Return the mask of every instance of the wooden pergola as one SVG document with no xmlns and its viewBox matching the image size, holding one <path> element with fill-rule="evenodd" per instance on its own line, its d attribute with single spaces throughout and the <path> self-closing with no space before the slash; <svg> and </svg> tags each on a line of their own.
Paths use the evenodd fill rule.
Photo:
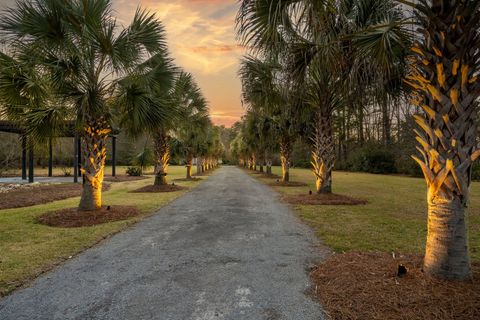
<svg viewBox="0 0 480 320">
<path fill-rule="evenodd" d="M 28 180 L 29 184 L 34 182 L 34 151 L 33 144 L 28 142 L 28 138 L 25 130 L 19 127 L 13 121 L 0 120 L 0 132 L 14 133 L 20 135 L 22 140 L 22 180 Z M 58 138 L 65 137 L 74 139 L 74 172 L 73 179 L 76 184 L 81 176 L 81 170 L 80 172 L 81 164 L 81 141 L 75 130 L 73 121 L 70 121 L 66 124 L 68 129 L 60 136 L 55 137 Z M 110 136 L 112 140 L 112 176 L 116 176 L 116 140 L 120 130 L 113 130 Z M 49 152 L 48 173 L 48 177 L 53 177 L 53 139 L 49 139 Z M 27 154 L 28 156 L 28 176 L 27 173 Z"/>
</svg>

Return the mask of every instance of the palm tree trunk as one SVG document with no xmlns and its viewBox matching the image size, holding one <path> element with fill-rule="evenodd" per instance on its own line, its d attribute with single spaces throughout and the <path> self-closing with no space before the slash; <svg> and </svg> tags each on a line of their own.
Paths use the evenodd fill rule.
<svg viewBox="0 0 480 320">
<path fill-rule="evenodd" d="M 271 156 L 269 152 L 267 152 L 265 156 L 266 173 L 267 175 L 271 175 L 272 173 L 272 163 Z"/>
<path fill-rule="evenodd" d="M 292 146 L 291 141 L 288 137 L 283 137 L 283 138 L 280 143 L 280 157 L 282 169 L 282 182 L 288 182 L 290 181 L 290 177 L 289 172 L 291 161 Z"/>
<path fill-rule="evenodd" d="M 102 188 L 104 176 L 104 169 L 106 157 L 106 143 L 110 130 L 106 121 L 102 120 L 89 120 L 84 128 L 83 137 L 83 142 L 81 150 L 84 163 L 81 169 L 84 179 L 83 189 L 78 209 L 80 211 L 91 211 L 101 209 L 102 205 Z"/>
<path fill-rule="evenodd" d="M 317 125 L 313 141 L 312 162 L 313 169 L 316 179 L 316 190 L 318 194 L 332 193 L 332 171 L 335 159 L 335 149 L 331 117 L 328 113 L 323 114 L 321 112 L 318 116 Z"/>
<path fill-rule="evenodd" d="M 469 255 L 465 210 L 460 197 L 457 196 L 452 199 L 442 199 L 442 201 L 435 200 L 436 203 L 430 203 L 428 206 L 428 233 L 426 245 L 426 251 L 423 269 L 426 273 L 444 278 L 463 279 L 470 277 L 470 259 Z"/>
<path fill-rule="evenodd" d="M 196 173 L 197 175 L 201 174 L 202 170 L 201 163 L 202 163 L 202 159 L 199 157 L 197 157 L 197 162 L 196 166 L 197 168 Z"/>
<path fill-rule="evenodd" d="M 192 179 L 192 174 L 193 160 L 193 156 L 190 154 L 188 154 L 186 158 L 186 179 Z"/>
<path fill-rule="evenodd" d="M 465 1 L 435 1 L 429 6 L 418 7 L 422 13 L 423 35 L 420 42 L 415 44 L 412 49 L 414 56 L 409 75 L 405 81 L 413 90 L 412 102 L 425 112 L 414 117 L 419 127 L 416 131 L 420 157 L 413 157 L 421 167 L 427 184 L 428 222 L 428 230 L 424 266 L 424 270 L 427 274 L 446 279 L 471 279 L 470 261 L 465 209 L 468 203 L 472 164 L 480 155 L 476 142 L 477 134 L 476 116 L 480 86 L 477 76 L 480 67 L 477 58 L 480 18 L 478 10 L 473 14 L 465 5 Z"/>
<path fill-rule="evenodd" d="M 169 138 L 167 134 L 163 129 L 160 129 L 155 132 L 154 137 L 154 143 L 155 165 L 155 178 L 154 185 L 167 185 L 168 183 L 167 175 L 169 162 L 170 158 L 170 151 Z"/>
</svg>

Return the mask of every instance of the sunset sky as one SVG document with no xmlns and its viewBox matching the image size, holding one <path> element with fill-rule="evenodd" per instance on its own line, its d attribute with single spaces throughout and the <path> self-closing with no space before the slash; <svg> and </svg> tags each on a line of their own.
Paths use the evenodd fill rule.
<svg viewBox="0 0 480 320">
<path fill-rule="evenodd" d="M 112 0 L 119 22 L 125 25 L 130 22 L 138 5 L 155 12 L 166 28 L 171 53 L 177 64 L 194 75 L 209 102 L 211 110 L 211 117 L 214 123 L 229 126 L 239 119 L 243 113 L 240 100 L 241 86 L 236 74 L 237 72 L 239 59 L 244 51 L 236 42 L 234 26 L 238 4 L 236 0 Z M 0 0 L 0 7 L 4 8 L 14 4 L 15 0 Z"/>
</svg>

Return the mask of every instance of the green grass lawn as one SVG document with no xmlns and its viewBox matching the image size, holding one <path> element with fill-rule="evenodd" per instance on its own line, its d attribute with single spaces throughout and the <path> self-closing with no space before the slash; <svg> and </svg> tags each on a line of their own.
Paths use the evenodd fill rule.
<svg viewBox="0 0 480 320">
<path fill-rule="evenodd" d="M 307 205 L 295 206 L 300 217 L 313 228 L 320 239 L 327 245 L 337 252 L 348 251 L 378 251 L 412 253 L 424 253 L 427 227 L 426 202 L 426 186 L 423 179 L 400 176 L 378 175 L 361 173 L 333 172 L 333 192 L 367 200 L 368 205 L 350 206 L 319 206 Z M 468 211 L 469 221 L 470 249 L 474 260 L 480 261 L 480 182 L 474 182 L 471 189 L 471 199 Z M 279 193 L 284 194 L 306 193 L 310 190 L 315 191 L 315 184 L 314 177 L 311 171 L 307 169 L 291 169 L 291 181 L 300 181 L 308 183 L 308 187 L 274 187 Z M 274 167 L 272 172 L 280 175 L 280 168 Z M 266 179 L 259 175 L 253 175 L 265 182 L 272 179 Z"/>
<path fill-rule="evenodd" d="M 153 183 L 153 177 L 148 179 L 136 181 L 113 183 L 110 191 L 104 193 L 104 204 L 121 205 L 134 205 L 139 207 L 143 214 L 141 216 L 122 221 L 108 223 L 90 227 L 78 228 L 55 228 L 35 223 L 35 217 L 46 212 L 63 208 L 76 207 L 79 201 L 79 197 L 54 202 L 47 204 L 15 209 L 0 210 L 0 296 L 6 294 L 15 288 L 55 265 L 91 246 L 108 236 L 119 231 L 136 222 L 186 192 L 182 191 L 169 193 L 145 194 L 127 192 Z M 171 166 L 169 172 L 169 179 L 184 178 L 186 168 L 180 166 Z M 177 182 L 179 186 L 195 187 L 200 182 Z"/>
</svg>

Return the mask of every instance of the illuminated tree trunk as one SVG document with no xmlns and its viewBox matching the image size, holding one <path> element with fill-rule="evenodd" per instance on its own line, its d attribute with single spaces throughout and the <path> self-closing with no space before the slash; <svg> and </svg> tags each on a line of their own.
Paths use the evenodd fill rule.
<svg viewBox="0 0 480 320">
<path fill-rule="evenodd" d="M 289 138 L 283 138 L 281 142 L 280 143 L 280 156 L 282 171 L 282 182 L 290 182 L 289 168 L 290 170 L 291 160 L 292 146 L 291 142 Z"/>
<path fill-rule="evenodd" d="M 186 158 L 186 178 L 188 179 L 192 179 L 192 174 L 193 160 L 193 156 L 190 154 L 188 154 Z"/>
<path fill-rule="evenodd" d="M 259 154 L 262 155 L 259 158 L 259 169 L 260 173 L 264 173 L 265 157 L 265 152 Z"/>
<path fill-rule="evenodd" d="M 424 270 L 427 274 L 442 278 L 453 279 L 467 279 L 471 277 L 465 207 L 468 203 L 472 163 L 478 158 L 480 151 L 476 147 L 477 128 L 476 117 L 477 100 L 480 93 L 480 84 L 477 78 L 479 68 L 477 59 L 479 42 L 480 13 L 476 9 L 473 14 L 465 6 L 466 1 L 447 1 L 433 0 L 431 7 L 422 8 L 423 15 L 430 17 L 423 20 L 424 41 L 413 46 L 414 57 L 410 74 L 406 81 L 414 91 L 412 102 L 424 110 L 424 114 L 414 117 L 419 127 L 416 131 L 420 157 L 413 157 L 422 168 L 428 188 L 427 198 L 428 206 L 428 231 L 424 264 Z"/>
<path fill-rule="evenodd" d="M 83 142 L 81 150 L 84 161 L 81 171 L 84 177 L 84 183 L 80 203 L 78 209 L 80 211 L 89 211 L 101 209 L 102 205 L 102 188 L 104 176 L 104 169 L 106 157 L 106 143 L 110 130 L 106 121 L 102 120 L 92 120 L 88 121 L 83 133 Z"/>
<path fill-rule="evenodd" d="M 268 150 L 265 154 L 265 158 L 264 160 L 266 169 L 266 173 L 267 175 L 271 175 L 272 173 L 272 168 L 271 170 L 272 164 L 271 155 L 269 151 Z"/>
<path fill-rule="evenodd" d="M 202 163 L 202 159 L 198 157 L 197 158 L 197 165 L 196 163 L 197 169 L 196 173 L 197 175 L 201 174 L 202 170 L 201 163 Z"/>
<path fill-rule="evenodd" d="M 312 160 L 313 172 L 316 178 L 316 189 L 317 193 L 332 193 L 332 170 L 334 165 L 335 157 L 334 142 L 331 118 L 328 112 L 324 112 L 327 114 L 319 114 L 313 142 Z"/>
<path fill-rule="evenodd" d="M 168 185 L 167 173 L 168 175 L 168 168 L 170 157 L 170 151 L 169 138 L 166 132 L 159 128 L 154 135 L 154 143 L 155 165 L 155 180 L 154 185 Z"/>
</svg>

